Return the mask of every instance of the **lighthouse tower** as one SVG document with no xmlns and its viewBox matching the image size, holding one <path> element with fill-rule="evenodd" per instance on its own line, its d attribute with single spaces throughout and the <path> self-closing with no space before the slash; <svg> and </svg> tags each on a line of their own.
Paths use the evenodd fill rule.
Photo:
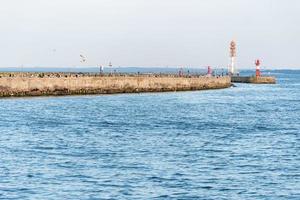
<svg viewBox="0 0 300 200">
<path fill-rule="evenodd" d="M 260 63 L 261 63 L 259 59 L 258 58 L 255 62 L 256 68 L 256 77 L 260 77 L 261 76 L 260 67 Z"/>
<path fill-rule="evenodd" d="M 230 63 L 228 69 L 228 74 L 231 76 L 235 74 L 236 72 L 236 43 L 233 39 L 230 44 Z"/>
</svg>

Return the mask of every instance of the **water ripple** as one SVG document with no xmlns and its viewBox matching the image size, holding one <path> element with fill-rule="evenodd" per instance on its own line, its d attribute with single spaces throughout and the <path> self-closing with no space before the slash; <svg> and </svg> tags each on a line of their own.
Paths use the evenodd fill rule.
<svg viewBox="0 0 300 200">
<path fill-rule="evenodd" d="M 300 71 L 296 73 L 279 73 L 279 85 L 249 85 L 237 84 L 238 87 L 223 90 L 190 92 L 135 94 L 92 96 L 50 97 L 0 99 L 0 199 L 172 199 L 300 199 L 300 115 L 299 90 Z"/>
</svg>

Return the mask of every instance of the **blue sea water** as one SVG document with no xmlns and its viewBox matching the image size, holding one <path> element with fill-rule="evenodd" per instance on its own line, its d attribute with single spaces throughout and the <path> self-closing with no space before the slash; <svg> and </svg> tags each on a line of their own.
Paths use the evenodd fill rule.
<svg viewBox="0 0 300 200">
<path fill-rule="evenodd" d="M 232 88 L 217 90 L 185 92 L 82 96 L 21 98 L 12 98 L 0 99 L 0 199 L 180 199 L 300 199 L 300 71 L 273 71 L 278 79 L 278 85 L 264 85 L 238 84 Z"/>
</svg>

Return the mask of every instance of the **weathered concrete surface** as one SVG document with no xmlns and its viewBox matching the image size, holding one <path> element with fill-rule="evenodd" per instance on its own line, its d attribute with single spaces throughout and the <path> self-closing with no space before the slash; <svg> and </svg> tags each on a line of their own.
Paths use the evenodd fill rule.
<svg viewBox="0 0 300 200">
<path fill-rule="evenodd" d="M 53 95 L 62 95 L 85 94 L 102 94 L 125 93 L 150 92 L 181 91 L 195 90 L 214 89 L 225 88 L 230 87 L 231 83 L 230 77 L 164 77 L 128 76 L 91 76 L 75 77 L 71 76 L 59 77 L 22 77 L 18 76 L 10 77 L 0 77 L 0 97 L 19 96 L 30 96 Z"/>
<path fill-rule="evenodd" d="M 245 83 L 262 84 L 275 84 L 276 82 L 276 78 L 271 76 L 260 76 L 262 77 L 250 76 L 245 77 L 243 76 L 234 76 L 230 78 L 233 83 Z"/>
</svg>

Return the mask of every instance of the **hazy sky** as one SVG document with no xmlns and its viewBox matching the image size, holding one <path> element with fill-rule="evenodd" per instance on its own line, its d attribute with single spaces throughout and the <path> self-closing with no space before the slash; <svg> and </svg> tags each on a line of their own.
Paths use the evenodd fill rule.
<svg viewBox="0 0 300 200">
<path fill-rule="evenodd" d="M 264 66 L 273 66 L 277 68 L 300 68 L 300 0 L 294 0 L 139 0 L 2 0 L 0 10 L 0 50 L 1 56 L 0 67 L 38 66 L 49 67 L 69 67 L 80 66 L 80 54 L 86 55 L 88 62 L 82 66 L 105 65 L 111 61 L 114 66 L 208 66 L 227 67 L 229 54 L 228 50 L 230 40 L 235 39 L 238 44 L 238 67 L 243 68 L 253 67 L 255 58 L 261 58 Z"/>
</svg>

